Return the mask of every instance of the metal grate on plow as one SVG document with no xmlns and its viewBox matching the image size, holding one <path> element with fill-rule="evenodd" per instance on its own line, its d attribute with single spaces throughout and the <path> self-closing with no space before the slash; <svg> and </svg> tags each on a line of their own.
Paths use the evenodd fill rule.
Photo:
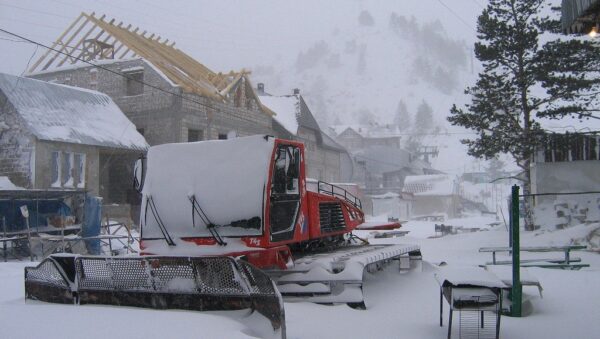
<svg viewBox="0 0 600 339">
<path fill-rule="evenodd" d="M 159 309 L 178 309 L 204 311 L 231 310 L 240 310 L 247 309 L 258 312 L 267 318 L 275 331 L 280 331 L 285 338 L 285 317 L 282 298 L 272 280 L 264 273 L 246 262 L 227 257 L 170 257 L 158 256 L 136 257 L 101 257 L 58 254 L 50 256 L 42 261 L 38 267 L 25 267 L 25 295 L 27 299 L 66 304 L 97 304 L 141 307 Z"/>
</svg>

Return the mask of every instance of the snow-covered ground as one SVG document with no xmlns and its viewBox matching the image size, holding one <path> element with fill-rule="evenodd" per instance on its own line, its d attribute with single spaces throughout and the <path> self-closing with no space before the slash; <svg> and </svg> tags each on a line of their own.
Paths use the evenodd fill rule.
<svg viewBox="0 0 600 339">
<path fill-rule="evenodd" d="M 354 310 L 345 305 L 330 306 L 307 303 L 285 303 L 287 338 L 442 338 L 446 336 L 447 327 L 439 327 L 439 288 L 433 276 L 441 262 L 447 263 L 446 267 L 473 267 L 491 260 L 490 253 L 479 253 L 478 248 L 485 246 L 507 246 L 508 234 L 503 224 L 488 226 L 496 220 L 480 217 L 445 221 L 450 225 L 469 227 L 480 227 L 486 230 L 434 238 L 434 222 L 408 222 L 402 229 L 411 231 L 408 236 L 384 239 L 373 239 L 371 231 L 360 231 L 360 236 L 369 237 L 372 243 L 416 243 L 421 245 L 424 261 L 421 269 L 400 274 L 395 266 L 367 277 L 365 289 L 368 310 Z M 241 312 L 228 316 L 217 312 L 205 313 L 189 311 L 164 311 L 108 306 L 73 306 L 24 301 L 23 267 L 32 264 L 28 262 L 0 263 L 0 338 L 104 338 L 108 337 L 141 338 L 177 338 L 190 337 L 213 338 L 236 338 L 259 337 L 265 333 L 255 327 L 256 318 Z M 594 338 L 600 334 L 600 306 L 600 253 L 584 251 L 575 254 L 591 266 L 578 271 L 570 271 L 530 268 L 529 273 L 540 279 L 544 292 L 541 299 L 534 287 L 525 287 L 524 291 L 533 306 L 532 313 L 524 318 L 501 317 L 501 337 L 506 338 Z M 552 232 L 522 233 L 522 245 L 552 245 L 578 243 L 592 244 L 597 252 L 600 224 L 589 224 Z M 597 236 L 588 236 L 595 231 Z"/>
</svg>

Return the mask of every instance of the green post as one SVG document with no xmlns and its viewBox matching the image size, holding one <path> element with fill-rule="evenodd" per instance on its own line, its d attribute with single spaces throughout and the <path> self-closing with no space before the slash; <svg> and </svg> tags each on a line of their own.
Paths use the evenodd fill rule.
<svg viewBox="0 0 600 339">
<path fill-rule="evenodd" d="M 511 302 L 511 316 L 516 317 L 522 317 L 522 288 L 520 278 L 520 240 L 519 236 L 520 232 L 519 221 L 519 186 L 513 184 L 512 189 L 511 205 L 512 207 L 511 216 L 512 223 L 511 227 L 512 243 L 512 279 Z"/>
</svg>

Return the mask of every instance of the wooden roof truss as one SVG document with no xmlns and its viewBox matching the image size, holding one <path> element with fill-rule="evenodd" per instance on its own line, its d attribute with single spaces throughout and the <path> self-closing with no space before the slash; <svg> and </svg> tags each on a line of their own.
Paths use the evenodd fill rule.
<svg viewBox="0 0 600 339">
<path fill-rule="evenodd" d="M 68 64 L 82 63 L 81 60 L 92 61 L 107 59 L 119 60 L 140 57 L 149 62 L 173 82 L 178 85 L 186 92 L 193 93 L 219 100 L 225 100 L 230 91 L 234 89 L 243 77 L 245 86 L 250 84 L 248 77 L 249 72 L 245 70 L 239 72 L 215 73 L 188 55 L 174 47 L 175 43 L 154 34 L 149 35 L 145 30 L 139 33 L 140 27 L 124 26 L 123 22 L 115 23 L 115 19 L 105 21 L 105 15 L 98 17 L 93 13 L 89 14 L 81 13 L 51 46 L 53 50 L 49 50 L 43 55 L 30 67 L 29 72 L 32 73 L 49 70 Z M 254 92 L 252 97 L 259 100 Z"/>
</svg>

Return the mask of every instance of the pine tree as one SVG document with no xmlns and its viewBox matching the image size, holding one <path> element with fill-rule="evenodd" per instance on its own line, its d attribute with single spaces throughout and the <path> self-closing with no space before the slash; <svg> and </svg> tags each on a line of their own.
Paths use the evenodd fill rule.
<svg viewBox="0 0 600 339">
<path fill-rule="evenodd" d="M 410 114 L 408 110 L 406 105 L 403 100 L 400 100 L 397 107 L 394 117 L 394 124 L 401 130 L 407 130 L 411 125 L 411 121 Z"/>
<path fill-rule="evenodd" d="M 433 111 L 431 107 L 424 99 L 418 107 L 415 118 L 415 127 L 420 131 L 426 131 L 432 129 L 433 125 L 434 125 L 433 120 Z"/>
<path fill-rule="evenodd" d="M 544 141 L 545 133 L 538 120 L 542 117 L 556 119 L 571 115 L 587 118 L 594 118 L 600 107 L 597 96 L 592 94 L 599 90 L 600 79 L 594 74 L 600 67 L 599 49 L 587 40 L 577 39 L 555 34 L 560 32 L 560 22 L 541 15 L 547 5 L 545 0 L 491 0 L 478 19 L 477 28 L 479 41 L 475 44 L 475 55 L 482 63 L 484 69 L 474 86 L 466 89 L 465 93 L 471 96 L 471 102 L 463 107 L 453 106 L 448 120 L 453 124 L 466 127 L 477 132 L 477 138 L 462 141 L 469 147 L 469 154 L 478 157 L 492 158 L 501 153 L 510 153 L 522 170 L 523 194 L 531 193 L 530 170 L 531 156 Z M 526 212 L 525 221 L 526 230 L 533 228 L 529 199 L 525 199 Z M 540 38 L 542 34 L 546 34 L 544 40 L 553 39 L 543 43 Z"/>
<path fill-rule="evenodd" d="M 496 156 L 496 157 L 491 158 L 486 169 L 486 171 L 489 175 L 491 180 L 496 180 L 501 178 L 506 175 L 505 167 L 505 163 Z"/>
</svg>

